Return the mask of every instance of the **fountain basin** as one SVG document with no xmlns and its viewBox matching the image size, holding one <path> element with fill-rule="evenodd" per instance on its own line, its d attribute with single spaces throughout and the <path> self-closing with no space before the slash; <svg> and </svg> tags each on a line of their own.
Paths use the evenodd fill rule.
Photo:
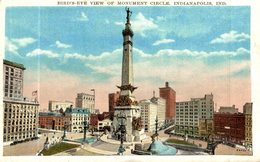
<svg viewBox="0 0 260 162">
<path fill-rule="evenodd" d="M 84 138 L 76 139 L 76 141 L 85 143 L 89 144 L 94 142 L 98 140 L 97 139 L 96 137 L 86 137 L 84 141 Z"/>
</svg>

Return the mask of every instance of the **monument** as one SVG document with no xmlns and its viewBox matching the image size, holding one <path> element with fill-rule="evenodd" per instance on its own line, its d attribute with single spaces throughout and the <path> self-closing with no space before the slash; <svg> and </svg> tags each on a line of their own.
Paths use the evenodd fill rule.
<svg viewBox="0 0 260 162">
<path fill-rule="evenodd" d="M 133 74 L 133 62 L 132 64 L 133 58 L 132 54 L 133 44 L 132 39 L 134 34 L 131 28 L 130 18 L 132 13 L 129 9 L 130 8 L 126 8 L 127 15 L 126 19 L 125 28 L 122 32 L 123 36 L 123 54 L 122 67 L 121 86 L 117 86 L 120 90 L 120 95 L 115 107 L 113 125 L 116 131 L 115 133 L 120 132 L 119 130 L 122 117 L 125 117 L 124 123 L 126 130 L 125 136 L 124 137 L 126 142 L 139 141 L 145 138 L 144 130 L 142 126 L 140 114 L 140 108 L 133 94 L 134 90 L 138 88 L 134 86 L 133 85 L 133 79 L 134 81 Z"/>
</svg>

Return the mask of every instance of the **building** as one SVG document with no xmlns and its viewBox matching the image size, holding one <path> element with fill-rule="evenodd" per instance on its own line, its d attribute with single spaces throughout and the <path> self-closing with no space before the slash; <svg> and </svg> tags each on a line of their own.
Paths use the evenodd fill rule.
<svg viewBox="0 0 260 162">
<path fill-rule="evenodd" d="M 235 108 L 235 105 L 231 106 L 233 107 L 225 107 L 221 106 L 219 109 L 219 113 L 228 113 L 233 114 L 238 113 L 238 108 Z"/>
<path fill-rule="evenodd" d="M 199 136 L 203 137 L 207 137 L 211 135 L 214 135 L 214 123 L 213 119 L 199 119 L 199 129 L 198 127 L 199 131 Z"/>
<path fill-rule="evenodd" d="M 75 107 L 81 108 L 85 108 L 90 109 L 90 112 L 93 113 L 95 108 L 95 95 L 88 94 L 84 93 L 78 93 L 77 96 L 75 103 Z"/>
<path fill-rule="evenodd" d="M 5 97 L 3 101 L 5 103 L 3 104 L 4 110 L 4 127 L 3 142 L 7 144 L 16 141 L 22 141 L 26 139 L 32 139 L 37 137 L 38 135 L 38 115 L 39 103 L 33 101 L 23 100 L 17 100 L 5 99 Z"/>
<path fill-rule="evenodd" d="M 4 98 L 3 96 L 4 122 L 3 139 L 4 145 L 9 144 L 16 141 L 22 141 L 36 138 L 38 135 L 38 114 L 39 104 L 36 100 L 32 101 L 23 96 L 23 78 L 25 69 L 24 65 L 13 62 L 4 59 L 3 64 L 3 83 L 4 88 L 3 92 Z"/>
<path fill-rule="evenodd" d="M 88 126 L 89 126 L 90 118 L 90 111 L 89 109 L 75 108 L 70 107 L 65 110 L 65 116 L 70 119 L 68 123 L 65 123 L 66 127 L 68 128 L 67 131 L 74 132 L 83 132 L 84 128 L 84 121 L 86 121 Z"/>
<path fill-rule="evenodd" d="M 94 130 L 98 130 L 98 123 L 99 119 L 98 118 L 98 114 L 91 114 L 90 117 L 90 128 Z"/>
<path fill-rule="evenodd" d="M 98 120 L 98 131 L 104 131 L 105 129 L 109 131 L 111 130 L 112 122 L 112 120 L 108 117 L 102 120 Z"/>
<path fill-rule="evenodd" d="M 70 121 L 70 119 L 65 117 L 64 114 L 57 112 L 40 112 L 39 115 L 39 126 L 40 128 L 56 130 L 64 130 L 65 123 Z"/>
<path fill-rule="evenodd" d="M 66 109 L 67 108 L 73 106 L 73 102 L 69 101 L 49 101 L 48 110 L 52 112 L 57 111 L 55 112 L 63 111 L 63 113 Z"/>
<path fill-rule="evenodd" d="M 233 114 L 227 113 L 214 113 L 214 133 L 216 138 L 227 141 L 242 144 L 245 140 L 245 115 L 242 113 L 237 113 Z"/>
<path fill-rule="evenodd" d="M 245 116 L 245 144 L 248 145 L 252 145 L 252 103 L 246 103 L 243 107 L 243 112 Z"/>
<path fill-rule="evenodd" d="M 155 92 L 153 92 L 153 97 L 149 100 L 141 100 L 139 103 L 139 104 L 141 108 L 141 120 L 144 126 L 144 130 L 147 132 L 155 132 L 155 129 L 156 117 L 158 121 L 158 126 L 159 128 L 164 126 L 166 118 L 165 117 L 166 107 L 166 103 L 165 99 L 159 97 L 155 97 Z"/>
<path fill-rule="evenodd" d="M 213 132 L 213 120 L 214 106 L 213 95 L 209 94 L 204 96 L 204 98 L 193 98 L 192 97 L 190 101 L 185 101 L 177 102 L 176 105 L 176 113 L 175 128 L 175 132 L 178 134 L 194 136 L 207 136 Z"/>
<path fill-rule="evenodd" d="M 155 93 L 154 93 L 152 98 L 149 100 L 153 103 L 156 104 L 157 108 L 157 112 L 158 126 L 159 128 L 165 125 L 166 115 L 166 100 L 162 98 L 158 97 L 155 97 Z"/>
<path fill-rule="evenodd" d="M 157 105 L 149 100 L 141 100 L 139 103 L 139 104 L 141 108 L 141 120 L 144 126 L 144 131 L 149 132 L 154 132 L 155 130 L 155 122 L 157 114 Z"/>
<path fill-rule="evenodd" d="M 103 129 L 99 129 L 103 126 L 107 126 L 108 125 L 103 122 L 103 124 L 98 124 L 101 123 L 102 123 L 103 120 L 108 119 L 112 122 L 113 116 L 113 112 L 104 112 L 101 114 L 91 114 L 90 117 L 90 128 L 94 128 L 92 129 L 99 131 L 97 130 L 101 130 Z"/>
<path fill-rule="evenodd" d="M 176 115 L 175 112 L 176 112 L 175 108 L 176 110 L 176 93 L 170 86 L 169 88 L 169 84 L 167 81 L 165 84 L 165 87 L 159 88 L 160 93 L 160 97 L 166 100 L 166 121 L 169 122 L 173 121 Z"/>
<path fill-rule="evenodd" d="M 116 108 L 116 103 L 119 98 L 120 95 L 118 91 L 115 93 L 111 93 L 108 95 L 109 103 L 109 112 L 114 112 L 115 106 Z"/>
<path fill-rule="evenodd" d="M 13 62 L 7 60 L 3 60 L 3 75 L 4 73 L 3 82 L 3 87 L 4 97 L 7 98 L 18 99 L 19 101 L 22 97 L 23 99 L 23 82 L 24 70 L 26 69 L 24 66 L 24 65 Z"/>
</svg>

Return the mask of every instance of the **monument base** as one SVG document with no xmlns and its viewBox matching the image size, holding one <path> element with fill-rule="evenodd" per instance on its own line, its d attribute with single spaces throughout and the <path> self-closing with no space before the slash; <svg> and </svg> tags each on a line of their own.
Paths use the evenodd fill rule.
<svg viewBox="0 0 260 162">
<path fill-rule="evenodd" d="M 120 128 L 121 121 L 123 116 L 123 118 L 126 131 L 125 138 L 126 142 L 142 141 L 141 140 L 146 137 L 144 137 L 144 130 L 138 131 L 139 130 L 134 130 L 133 123 L 134 119 L 139 118 L 140 116 L 140 107 L 138 106 L 116 106 L 115 109 L 114 116 L 113 125 L 116 131 L 117 130 Z"/>
<path fill-rule="evenodd" d="M 133 132 L 134 138 L 135 136 L 134 140 L 135 142 L 144 140 L 146 137 L 146 135 L 143 128 L 142 130 L 138 131 L 140 130 L 134 130 Z"/>
</svg>

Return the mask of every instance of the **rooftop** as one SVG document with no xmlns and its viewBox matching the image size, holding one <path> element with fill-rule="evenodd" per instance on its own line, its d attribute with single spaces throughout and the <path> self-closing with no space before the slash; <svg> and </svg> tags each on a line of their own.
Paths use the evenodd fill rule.
<svg viewBox="0 0 260 162">
<path fill-rule="evenodd" d="M 39 116 L 63 116 L 61 113 L 55 112 L 39 112 Z"/>
<path fill-rule="evenodd" d="M 86 114 L 90 114 L 90 110 L 89 109 L 81 108 L 67 108 L 65 111 L 65 113 L 73 113 Z"/>
<path fill-rule="evenodd" d="M 25 70 L 26 69 L 23 64 L 21 64 L 7 60 L 4 59 L 3 62 L 6 66 L 7 65 L 19 68 L 23 70 Z"/>
<path fill-rule="evenodd" d="M 39 105 L 39 102 L 30 100 L 27 98 L 26 97 L 22 98 L 10 98 L 4 97 L 3 100 L 5 102 L 10 102 L 15 103 L 26 104 Z"/>
</svg>

